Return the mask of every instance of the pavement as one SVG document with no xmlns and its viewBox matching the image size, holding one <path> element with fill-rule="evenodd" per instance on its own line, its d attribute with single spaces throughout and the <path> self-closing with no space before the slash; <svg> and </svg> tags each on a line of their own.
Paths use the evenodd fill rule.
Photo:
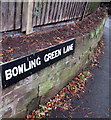
<svg viewBox="0 0 111 120">
<path fill-rule="evenodd" d="M 111 78 L 109 74 L 109 65 L 111 53 L 109 53 L 109 46 L 111 46 L 111 42 L 109 42 L 111 39 L 111 17 L 108 17 L 105 25 L 103 39 L 104 39 L 105 47 L 103 48 L 104 54 L 102 54 L 98 57 L 101 68 L 95 67 L 91 70 L 91 72 L 93 75 L 94 80 L 90 79 L 88 81 L 86 87 L 86 91 L 82 94 L 80 99 L 72 98 L 72 100 L 71 104 L 72 108 L 71 110 L 61 111 L 59 109 L 53 110 L 48 118 L 107 118 L 111 117 L 109 114 L 111 112 L 109 109 L 109 102 L 110 104 L 109 96 L 109 92 L 111 89 L 111 82 L 109 83 L 110 78 Z"/>
</svg>

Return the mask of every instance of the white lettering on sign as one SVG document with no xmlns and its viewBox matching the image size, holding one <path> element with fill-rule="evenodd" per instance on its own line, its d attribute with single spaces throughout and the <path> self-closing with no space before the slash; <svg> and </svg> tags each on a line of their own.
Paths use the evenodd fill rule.
<svg viewBox="0 0 111 120">
<path fill-rule="evenodd" d="M 39 52 L 31 54 L 31 55 L 24 57 L 20 59 L 15 60 L 11 62 L 1 65 L 0 64 L 0 69 L 2 66 L 2 83 L 3 89 L 8 87 L 29 76 L 46 67 L 47 67 L 52 64 L 64 58 L 69 55 L 73 54 L 74 53 L 75 41 L 76 40 L 71 40 L 49 48 Z"/>
<path fill-rule="evenodd" d="M 7 69 L 9 70 L 5 70 L 5 72 L 6 80 L 8 80 L 12 78 L 12 74 L 11 69 Z"/>
<path fill-rule="evenodd" d="M 5 70 L 5 74 L 6 80 L 8 80 L 12 78 L 12 77 L 16 77 L 18 75 L 23 74 L 23 73 L 28 71 L 40 65 L 41 65 L 41 60 L 39 56 L 38 58 L 30 61 L 26 64 L 27 63 L 24 63 L 20 65 L 16 66 L 18 67 L 14 67 L 11 69 Z"/>
<path fill-rule="evenodd" d="M 31 65 L 29 60 L 28 66 L 25 62 L 24 65 L 24 72 L 26 72 L 30 70 L 31 69 Z"/>
<path fill-rule="evenodd" d="M 15 66 L 12 70 L 12 74 L 14 77 L 18 75 L 18 68 L 16 67 Z"/>
<path fill-rule="evenodd" d="M 60 56 L 61 56 L 62 52 L 61 53 L 61 49 L 59 49 L 54 51 L 50 53 L 49 53 L 44 56 L 44 61 L 47 62 Z"/>
<path fill-rule="evenodd" d="M 63 52 L 64 54 L 68 52 L 73 50 L 73 44 L 72 44 L 70 45 L 69 45 L 65 47 L 63 47 Z"/>
<path fill-rule="evenodd" d="M 16 77 L 19 75 L 31 70 L 37 67 L 38 66 L 42 65 L 45 61 L 46 64 L 46 62 L 50 62 L 50 60 L 52 60 L 62 55 L 63 54 L 65 54 L 73 50 L 74 49 L 74 45 L 72 42 L 72 44 L 65 46 L 67 47 L 62 47 L 59 49 L 53 51 L 44 55 L 42 58 L 44 60 L 42 64 L 41 59 L 40 57 L 35 58 L 37 59 L 30 60 L 25 63 L 23 63 L 17 66 L 14 66 L 13 68 L 5 70 L 5 76 L 6 80 L 10 80 L 11 78 Z"/>
<path fill-rule="evenodd" d="M 19 65 L 18 64 L 18 68 L 19 74 L 22 74 L 24 72 L 23 69 L 23 64 Z"/>
</svg>

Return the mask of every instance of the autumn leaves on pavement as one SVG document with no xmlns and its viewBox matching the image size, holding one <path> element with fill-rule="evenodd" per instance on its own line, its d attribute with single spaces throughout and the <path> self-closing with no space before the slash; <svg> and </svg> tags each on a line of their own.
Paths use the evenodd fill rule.
<svg viewBox="0 0 111 120">
<path fill-rule="evenodd" d="M 90 71 L 91 70 L 87 70 L 82 72 L 77 76 L 65 87 L 57 94 L 44 105 L 39 105 L 39 108 L 38 109 L 33 111 L 32 114 L 27 115 L 26 119 L 30 118 L 28 119 L 34 119 L 38 118 L 39 119 L 44 118 L 50 114 L 51 110 L 53 110 L 59 108 L 62 110 L 68 110 L 72 109 L 71 102 L 72 97 L 75 97 L 80 99 L 81 98 L 80 93 L 85 92 L 86 86 L 85 88 L 87 80 L 91 77 L 92 77 L 92 75 Z M 93 55 L 92 58 L 90 66 L 91 68 L 97 66 L 95 67 L 100 67 L 99 64 L 98 59 L 97 61 L 99 54 L 103 53 L 101 54 L 105 53 L 102 51 L 102 47 L 104 47 L 104 43 L 101 41 L 99 44 L 98 48 L 97 49 Z M 93 78 L 92 79 L 93 81 Z"/>
</svg>

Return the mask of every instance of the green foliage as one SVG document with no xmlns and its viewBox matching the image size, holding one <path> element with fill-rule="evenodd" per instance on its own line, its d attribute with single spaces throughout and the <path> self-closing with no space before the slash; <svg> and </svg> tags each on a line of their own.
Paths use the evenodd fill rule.
<svg viewBox="0 0 111 120">
<path fill-rule="evenodd" d="M 83 75 L 79 77 L 81 78 L 79 79 L 85 80 L 85 76 Z"/>
<path fill-rule="evenodd" d="M 87 76 L 87 71 L 82 72 L 83 75 L 86 76 Z"/>
<path fill-rule="evenodd" d="M 39 10 L 43 8 L 43 6 L 47 3 L 43 2 L 45 3 L 40 3 L 39 6 L 36 6 L 35 9 L 34 15 L 37 16 L 39 15 Z"/>
<path fill-rule="evenodd" d="M 44 111 L 46 108 L 46 106 L 40 104 L 39 107 L 40 107 L 40 111 Z"/>
<path fill-rule="evenodd" d="M 90 13 L 94 11 L 99 7 L 100 3 L 101 2 L 90 2 L 89 5 L 90 3 L 88 12 Z"/>
<path fill-rule="evenodd" d="M 43 112 L 47 109 L 48 110 L 52 110 L 52 108 L 51 107 L 47 107 L 44 105 L 40 104 L 39 107 L 41 109 L 38 109 L 42 112 Z"/>
</svg>

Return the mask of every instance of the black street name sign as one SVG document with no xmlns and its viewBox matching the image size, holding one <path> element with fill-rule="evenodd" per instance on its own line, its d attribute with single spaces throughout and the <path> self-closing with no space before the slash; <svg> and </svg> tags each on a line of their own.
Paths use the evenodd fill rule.
<svg viewBox="0 0 111 120">
<path fill-rule="evenodd" d="M 2 77 L 2 83 L 3 89 L 8 87 L 27 77 L 46 67 L 64 58 L 69 55 L 74 53 L 75 45 L 75 39 L 68 41 L 57 45 L 49 48 L 30 55 L 22 58 L 20 59 L 18 59 L 8 63 L 6 63 L 0 66 L 1 67 Z"/>
</svg>

